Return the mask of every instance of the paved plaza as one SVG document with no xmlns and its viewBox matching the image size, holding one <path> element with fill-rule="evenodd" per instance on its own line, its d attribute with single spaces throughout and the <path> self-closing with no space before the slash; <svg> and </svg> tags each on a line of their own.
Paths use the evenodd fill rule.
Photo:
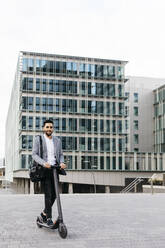
<svg viewBox="0 0 165 248">
<path fill-rule="evenodd" d="M 165 194 L 100 194 L 64 194 L 61 196 L 63 208 L 64 221 L 68 229 L 68 237 L 65 239 L 61 239 L 57 230 L 39 229 L 36 225 L 35 221 L 43 206 L 43 195 L 22 195 L 10 194 L 4 190 L 0 190 L 0 248 L 47 248 L 51 247 L 62 248 L 165 248 Z M 54 207 L 54 218 L 57 216 L 56 205 Z"/>
</svg>

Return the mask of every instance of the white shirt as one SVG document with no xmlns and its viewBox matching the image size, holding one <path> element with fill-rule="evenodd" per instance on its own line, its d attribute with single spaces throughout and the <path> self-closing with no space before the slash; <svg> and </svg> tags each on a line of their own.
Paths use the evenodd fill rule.
<svg viewBox="0 0 165 248">
<path fill-rule="evenodd" d="M 45 134 L 44 134 L 45 139 L 47 148 L 47 153 L 48 157 L 47 161 L 50 165 L 54 165 L 55 163 L 55 156 L 54 145 L 52 137 L 50 140 Z"/>
</svg>

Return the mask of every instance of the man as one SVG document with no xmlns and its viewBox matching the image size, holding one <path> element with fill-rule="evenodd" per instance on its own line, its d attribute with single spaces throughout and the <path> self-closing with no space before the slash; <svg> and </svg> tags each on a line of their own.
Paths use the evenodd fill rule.
<svg viewBox="0 0 165 248">
<path fill-rule="evenodd" d="M 67 167 L 64 163 L 64 159 L 62 151 L 62 145 L 60 139 L 59 139 L 51 134 L 53 134 L 53 122 L 50 120 L 46 120 L 43 126 L 43 130 L 44 134 L 42 136 L 41 134 L 43 153 L 41 159 L 40 150 L 40 137 L 36 136 L 33 148 L 32 156 L 34 160 L 45 168 L 45 177 L 43 183 L 44 192 L 45 204 L 45 209 L 41 212 L 40 219 L 43 222 L 47 223 L 47 225 L 51 227 L 54 224 L 52 220 L 52 207 L 56 197 L 54 184 L 53 169 L 51 169 L 51 165 L 53 165 L 57 162 L 63 170 Z"/>
</svg>

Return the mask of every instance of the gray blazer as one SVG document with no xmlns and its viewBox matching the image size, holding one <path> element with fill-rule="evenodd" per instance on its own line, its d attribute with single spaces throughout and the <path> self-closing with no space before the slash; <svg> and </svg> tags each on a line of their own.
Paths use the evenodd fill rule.
<svg viewBox="0 0 165 248">
<path fill-rule="evenodd" d="M 33 160 L 39 164 L 43 166 L 47 161 L 48 157 L 47 152 L 47 148 L 45 139 L 43 133 L 41 136 L 42 140 L 43 154 L 41 159 L 40 154 L 40 140 L 39 136 L 36 136 L 34 142 L 33 148 L 32 155 Z M 52 136 L 54 145 L 55 154 L 57 163 L 60 164 L 60 163 L 64 163 L 64 156 L 63 156 L 61 140 L 54 136 Z"/>
</svg>

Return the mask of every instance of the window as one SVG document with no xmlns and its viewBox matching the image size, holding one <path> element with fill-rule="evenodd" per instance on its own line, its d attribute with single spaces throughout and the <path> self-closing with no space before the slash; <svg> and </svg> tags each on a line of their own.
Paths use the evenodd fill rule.
<svg viewBox="0 0 165 248">
<path fill-rule="evenodd" d="M 33 117 L 30 116 L 29 118 L 28 129 L 31 130 L 33 129 Z"/>
<path fill-rule="evenodd" d="M 121 97 L 123 96 L 123 85 L 118 85 L 118 96 Z"/>
<path fill-rule="evenodd" d="M 116 170 L 116 157 L 112 157 L 112 169 L 115 170 Z"/>
<path fill-rule="evenodd" d="M 53 112 L 53 98 L 48 98 L 48 110 L 49 112 Z"/>
<path fill-rule="evenodd" d="M 104 167 L 104 157 L 102 155 L 100 158 L 100 169 L 102 169 L 103 171 Z"/>
<path fill-rule="evenodd" d="M 62 99 L 62 112 L 66 112 L 67 110 L 67 100 L 66 99 Z"/>
<path fill-rule="evenodd" d="M 106 157 L 106 169 L 109 170 L 110 170 L 110 157 Z"/>
<path fill-rule="evenodd" d="M 100 120 L 100 131 L 101 133 L 104 132 L 104 120 Z"/>
<path fill-rule="evenodd" d="M 124 113 L 124 104 L 120 102 L 119 101 L 119 106 L 118 104 L 119 110 L 119 115 L 123 115 Z"/>
<path fill-rule="evenodd" d="M 26 116 L 22 116 L 22 129 L 25 130 L 26 130 Z"/>
<path fill-rule="evenodd" d="M 109 115 L 110 113 L 110 102 L 106 102 L 106 114 Z"/>
<path fill-rule="evenodd" d="M 38 97 L 36 97 L 36 111 L 40 111 L 40 98 Z"/>
<path fill-rule="evenodd" d="M 27 139 L 26 138 L 27 136 L 26 135 L 22 135 L 22 149 L 25 150 L 27 145 L 26 142 L 27 144 Z"/>
<path fill-rule="evenodd" d="M 115 115 L 116 113 L 116 103 L 114 102 L 110 103 L 112 104 L 112 115 Z"/>
<path fill-rule="evenodd" d="M 117 69 L 118 75 L 118 79 L 123 79 L 124 75 L 124 67 L 119 66 Z"/>
<path fill-rule="evenodd" d="M 109 133 L 110 131 L 110 120 L 106 120 L 106 132 Z"/>
<path fill-rule="evenodd" d="M 104 138 L 100 138 L 100 151 L 104 151 Z"/>
<path fill-rule="evenodd" d="M 119 157 L 119 170 L 122 170 L 122 157 Z"/>
<path fill-rule="evenodd" d="M 86 127 L 85 124 L 85 119 L 79 119 L 79 129 L 80 133 L 82 130 L 84 132 Z"/>
<path fill-rule="evenodd" d="M 98 145 L 97 138 L 94 138 L 94 150 L 97 151 L 98 147 Z"/>
<path fill-rule="evenodd" d="M 134 134 L 134 143 L 135 145 L 139 144 L 139 135 L 138 134 Z"/>
<path fill-rule="evenodd" d="M 115 152 L 116 150 L 116 139 L 114 138 L 112 138 L 112 151 Z"/>
<path fill-rule="evenodd" d="M 60 99 L 56 99 L 55 104 L 56 102 L 56 112 L 59 112 L 60 110 Z"/>
<path fill-rule="evenodd" d="M 47 91 L 47 86 L 46 79 L 43 79 L 42 84 L 42 91 L 45 92 Z"/>
<path fill-rule="evenodd" d="M 121 135 L 122 131 L 122 121 L 120 120 L 117 121 L 117 125 L 118 133 L 120 133 Z"/>
<path fill-rule="evenodd" d="M 33 97 L 29 97 L 28 100 L 28 110 L 34 111 L 33 110 Z"/>
<path fill-rule="evenodd" d="M 45 112 L 47 111 L 47 100 L 49 99 L 45 98 L 42 98 L 42 111 Z"/>
<path fill-rule="evenodd" d="M 30 135 L 28 137 L 28 150 L 32 150 L 33 144 L 33 137 L 34 136 Z"/>
<path fill-rule="evenodd" d="M 52 93 L 53 92 L 54 80 L 49 80 L 49 92 Z"/>
<path fill-rule="evenodd" d="M 22 68 L 23 72 L 27 72 L 28 64 L 28 59 L 27 58 L 23 58 L 23 67 Z"/>
<path fill-rule="evenodd" d="M 85 113 L 85 100 L 81 100 L 83 101 L 80 101 L 80 111 L 81 113 Z"/>
<path fill-rule="evenodd" d="M 134 120 L 134 130 L 138 130 L 138 120 Z"/>
<path fill-rule="evenodd" d="M 138 107 L 134 107 L 134 115 L 137 116 L 138 116 Z"/>
<path fill-rule="evenodd" d="M 125 97 L 127 98 L 126 100 L 128 103 L 129 99 L 129 92 L 125 92 Z"/>
<path fill-rule="evenodd" d="M 79 146 L 81 151 L 85 151 L 85 137 L 80 137 L 79 140 Z"/>
<path fill-rule="evenodd" d="M 55 131 L 59 131 L 59 127 L 60 129 L 59 124 L 59 118 L 55 118 L 57 119 L 54 119 L 54 125 Z"/>
<path fill-rule="evenodd" d="M 66 118 L 62 118 L 62 131 L 66 131 Z"/>
<path fill-rule="evenodd" d="M 28 163 L 29 169 L 31 167 L 33 159 L 32 160 L 32 155 L 28 155 Z"/>
<path fill-rule="evenodd" d="M 134 93 L 134 103 L 138 103 L 138 93 Z"/>
<path fill-rule="evenodd" d="M 21 157 L 21 168 L 26 168 L 26 155 L 22 154 Z"/>
<path fill-rule="evenodd" d="M 110 150 L 110 139 L 109 138 L 105 138 L 104 145 L 105 151 L 109 152 Z"/>
<path fill-rule="evenodd" d="M 33 78 L 23 78 L 22 81 L 22 90 L 27 90 L 32 91 L 33 89 Z"/>
<path fill-rule="evenodd" d="M 35 125 L 36 129 L 36 130 L 40 130 L 40 117 L 36 117 Z"/>
<path fill-rule="evenodd" d="M 91 151 L 92 149 L 92 145 L 91 138 L 88 138 L 88 150 Z"/>
<path fill-rule="evenodd" d="M 125 129 L 128 130 L 129 128 L 129 124 L 128 120 L 125 120 Z"/>
<path fill-rule="evenodd" d="M 123 151 L 122 146 L 122 139 L 120 137 L 118 140 L 118 151 L 121 152 Z"/>
<path fill-rule="evenodd" d="M 36 91 L 40 91 L 40 79 L 38 77 L 36 80 Z"/>
</svg>

